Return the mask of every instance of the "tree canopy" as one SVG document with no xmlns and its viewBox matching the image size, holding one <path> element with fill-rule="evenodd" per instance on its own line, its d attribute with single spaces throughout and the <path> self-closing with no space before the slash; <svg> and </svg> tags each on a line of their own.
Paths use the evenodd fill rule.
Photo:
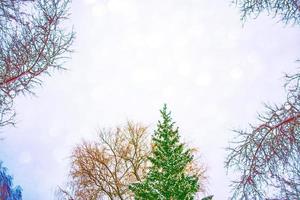
<svg viewBox="0 0 300 200">
<path fill-rule="evenodd" d="M 144 176 L 145 172 L 147 169 L 147 159 L 150 149 L 147 142 L 148 138 L 147 127 L 137 123 L 129 122 L 124 126 L 109 130 L 103 130 L 99 132 L 97 141 L 85 141 L 75 147 L 72 153 L 71 160 L 70 180 L 68 182 L 69 187 L 64 189 L 60 188 L 57 195 L 60 199 L 75 199 L 79 200 L 108 198 L 111 199 L 132 199 L 132 193 L 129 192 L 128 186 L 132 181 L 141 180 Z"/>
<path fill-rule="evenodd" d="M 84 141 L 73 149 L 71 159 L 70 180 L 68 180 L 66 187 L 59 187 L 57 194 L 58 199 L 67 200 L 78 199 L 76 200 L 87 199 L 99 199 L 103 198 L 114 199 L 134 199 L 134 193 L 129 190 L 129 185 L 136 182 L 140 182 L 145 179 L 150 168 L 150 162 L 148 158 L 151 153 L 150 135 L 148 131 L 148 127 L 138 123 L 128 122 L 125 126 L 120 126 L 114 129 L 105 130 L 101 130 L 98 135 L 98 140 L 94 141 Z M 184 169 L 187 174 L 197 177 L 201 186 L 200 192 L 204 192 L 204 185 L 206 178 L 205 167 L 194 161 L 188 164 Z"/>
</svg>

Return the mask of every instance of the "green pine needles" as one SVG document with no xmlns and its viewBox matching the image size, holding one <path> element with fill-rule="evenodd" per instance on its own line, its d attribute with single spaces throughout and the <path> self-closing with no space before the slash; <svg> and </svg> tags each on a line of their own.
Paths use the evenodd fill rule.
<svg viewBox="0 0 300 200">
<path fill-rule="evenodd" d="M 129 186 L 130 190 L 134 193 L 135 199 L 140 200 L 192 200 L 197 192 L 199 188 L 198 178 L 195 176 L 188 176 L 185 170 L 188 164 L 192 161 L 193 157 L 190 149 L 185 149 L 185 146 L 178 140 L 180 139 L 178 131 L 178 127 L 174 128 L 174 122 L 172 122 L 171 113 L 167 111 L 167 107 L 165 104 L 161 111 L 162 121 L 158 121 L 157 129 L 154 133 L 152 140 L 153 145 L 152 154 L 149 158 L 151 165 L 150 169 L 145 179 L 141 182 L 133 184 Z"/>
</svg>

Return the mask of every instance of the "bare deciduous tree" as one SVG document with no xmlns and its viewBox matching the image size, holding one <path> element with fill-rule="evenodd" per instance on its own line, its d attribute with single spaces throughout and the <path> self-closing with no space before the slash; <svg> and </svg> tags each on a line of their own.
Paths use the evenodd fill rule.
<svg viewBox="0 0 300 200">
<path fill-rule="evenodd" d="M 141 180 L 147 169 L 147 162 L 146 162 L 150 149 L 148 145 L 148 139 L 147 128 L 141 125 L 128 122 L 127 126 L 110 130 L 103 130 L 98 133 L 99 139 L 97 142 L 89 142 L 85 141 L 81 144 L 74 148 L 71 159 L 72 159 L 70 174 L 71 180 L 69 184 L 71 191 L 64 190 L 60 189 L 60 196 L 66 199 L 74 199 L 78 200 L 93 199 L 100 199 L 105 196 L 111 199 L 128 199 L 131 195 L 128 189 L 128 184 L 134 180 Z"/>
<path fill-rule="evenodd" d="M 300 81 L 300 74 L 296 74 L 291 76 L 287 76 L 287 101 L 280 106 L 266 106 L 267 112 L 263 115 L 259 115 L 260 124 L 256 126 L 251 126 L 250 131 L 237 131 L 238 137 L 233 141 L 233 146 L 229 148 L 229 155 L 226 162 L 227 168 L 233 168 L 239 172 L 240 178 L 232 184 L 234 190 L 233 199 L 298 199 L 300 195 L 300 136 L 299 132 L 300 124 L 300 89 L 299 85 Z"/>
<path fill-rule="evenodd" d="M 266 112 L 258 116 L 260 123 L 257 125 L 251 125 L 248 131 L 237 130 L 237 138 L 233 141 L 232 146 L 228 148 L 229 154 L 225 163 L 227 168 L 231 168 L 237 171 L 240 177 L 232 183 L 233 191 L 232 199 L 299 199 L 300 195 L 300 139 L 299 135 L 300 115 L 300 74 L 297 73 L 291 76 L 287 75 L 287 81 L 285 87 L 287 90 L 287 98 L 285 102 L 278 106 L 272 106 L 266 105 Z M 280 20 L 286 23 L 291 23 L 300 24 L 300 0 L 233 0 L 239 7 L 242 13 L 241 19 L 244 20 L 250 16 L 256 17 L 264 11 L 276 17 L 280 17 Z"/>
<path fill-rule="evenodd" d="M 14 124 L 14 117 L 15 113 L 13 107 L 14 98 L 20 93 L 33 93 L 32 88 L 36 85 L 41 84 L 41 75 L 46 74 L 50 75 L 50 70 L 55 69 L 61 69 L 63 60 L 67 56 L 66 53 L 70 52 L 70 46 L 74 38 L 74 32 L 65 30 L 62 24 L 68 16 L 68 6 L 71 0 L 1 0 L 0 3 L 0 127 L 10 124 Z"/>
<path fill-rule="evenodd" d="M 71 181 L 68 182 L 67 189 L 59 188 L 56 196 L 60 199 L 69 200 L 86 200 L 111 199 L 119 199 L 123 200 L 128 199 L 133 199 L 133 193 L 128 189 L 129 184 L 137 181 L 141 181 L 147 173 L 149 166 L 148 156 L 151 154 L 150 135 L 147 131 L 147 127 L 136 123 L 128 122 L 126 126 L 107 131 L 107 130 L 100 131 L 99 136 L 99 141 L 95 142 L 89 142 L 85 141 L 81 144 L 74 148 L 71 159 L 72 159 L 70 174 Z M 189 166 L 186 170 L 200 178 L 201 182 L 206 178 L 204 175 L 205 169 L 195 164 Z"/>
<path fill-rule="evenodd" d="M 269 14 L 273 15 L 274 17 L 279 16 L 281 20 L 282 21 L 286 23 L 295 23 L 299 24 L 300 22 L 300 1 L 298 0 L 233 0 L 238 6 L 240 9 L 242 14 L 240 19 L 244 20 L 248 17 L 256 17 L 261 13 L 265 11 Z"/>
</svg>

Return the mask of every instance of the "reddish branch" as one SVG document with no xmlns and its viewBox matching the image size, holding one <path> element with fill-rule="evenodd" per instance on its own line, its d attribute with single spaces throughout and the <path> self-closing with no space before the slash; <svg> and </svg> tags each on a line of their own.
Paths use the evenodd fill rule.
<svg viewBox="0 0 300 200">
<path fill-rule="evenodd" d="M 260 115 L 259 119 L 262 123 L 257 126 L 251 126 L 250 132 L 242 131 L 237 131 L 238 136 L 233 142 L 234 146 L 229 148 L 229 154 L 226 163 L 227 168 L 233 168 L 240 172 L 241 178 L 236 180 L 232 186 L 234 190 L 232 199 L 297 199 L 300 195 L 300 167 L 298 163 L 300 162 L 300 139 L 299 135 L 300 115 L 299 109 L 300 109 L 299 85 L 300 75 L 297 74 L 288 78 L 288 85 L 293 87 L 287 91 L 287 100 L 281 107 L 273 107 L 267 106 L 268 112 L 264 115 Z"/>
<path fill-rule="evenodd" d="M 17 75 L 4 80 L 0 82 L 0 87 L 4 87 L 8 85 L 13 83 L 15 81 L 19 80 L 27 75 L 29 75 L 35 77 L 39 76 L 42 72 L 46 71 L 48 67 L 47 65 L 39 71 L 37 72 L 32 72 L 32 71 L 36 65 L 40 62 L 42 54 L 43 56 L 45 49 L 49 41 L 49 37 L 50 31 L 49 29 L 52 25 L 53 20 L 51 20 L 50 22 L 49 20 L 49 25 L 48 29 L 46 33 L 47 33 L 44 40 L 43 41 L 43 47 L 39 51 L 38 55 L 33 64 L 33 65 L 24 71 Z M 6 65 L 11 66 L 13 65 L 9 59 L 10 63 L 6 63 Z M 23 66 L 18 65 L 15 67 L 19 68 Z M 24 66 L 27 63 L 23 63 Z"/>
<path fill-rule="evenodd" d="M 60 25 L 68 16 L 68 6 L 71 0 L 37 0 L 33 1 L 29 0 L 4 0 L 0 2 L 0 93 L 0 126 L 14 123 L 13 121 L 14 113 L 13 106 L 14 98 L 20 93 L 33 93 L 33 87 L 41 83 L 40 75 L 49 74 L 49 69 L 62 69 L 61 65 L 67 53 L 71 52 L 70 47 L 74 38 L 74 33 L 64 30 Z M 26 7 L 28 5 L 34 6 L 33 12 L 29 13 Z"/>
<path fill-rule="evenodd" d="M 286 125 L 284 124 L 288 124 L 291 123 L 295 121 L 299 118 L 300 118 L 300 114 L 298 114 L 298 115 L 290 117 L 288 117 L 288 118 L 273 126 L 269 126 L 268 124 L 264 124 L 260 125 L 257 129 L 254 130 L 254 132 L 260 132 L 258 131 L 263 128 L 267 128 L 269 129 L 269 133 L 270 132 L 275 129 L 280 128 L 280 127 Z"/>
<path fill-rule="evenodd" d="M 265 134 L 261 139 L 258 144 L 254 154 L 253 153 L 253 158 L 251 162 L 249 173 L 249 175 L 246 180 L 248 184 L 254 184 L 252 176 L 255 176 L 257 172 L 255 168 L 255 164 L 257 155 L 259 152 L 263 147 L 265 141 L 269 133 L 270 134 L 275 129 L 279 129 L 281 133 L 283 133 L 282 126 L 293 123 L 298 119 L 300 118 L 300 114 L 298 114 L 298 115 L 290 117 L 273 126 L 271 126 L 267 124 L 263 124 L 261 125 L 256 129 L 252 132 L 258 133 L 263 129 L 267 128 L 268 130 Z M 287 134 L 289 134 L 288 132 Z M 293 142 L 292 140 L 291 142 Z"/>
</svg>

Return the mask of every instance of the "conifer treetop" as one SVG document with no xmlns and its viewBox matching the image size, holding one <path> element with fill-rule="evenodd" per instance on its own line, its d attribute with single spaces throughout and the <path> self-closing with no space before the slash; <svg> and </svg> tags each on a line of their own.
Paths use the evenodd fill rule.
<svg viewBox="0 0 300 200">
<path fill-rule="evenodd" d="M 194 197 L 199 188 L 198 178 L 193 175 L 189 175 L 186 171 L 187 165 L 190 164 L 193 159 L 190 149 L 186 149 L 184 145 L 179 141 L 180 137 L 179 136 L 178 127 L 174 128 L 174 122 L 172 121 L 171 112 L 168 111 L 166 103 L 160 111 L 162 117 L 162 121 L 158 121 L 157 129 L 152 138 L 153 145 L 152 150 L 152 154 L 149 158 L 151 165 L 150 169 L 144 181 L 132 184 L 129 188 L 135 193 L 135 199 L 148 200 L 187 200 L 194 199 Z"/>
</svg>

